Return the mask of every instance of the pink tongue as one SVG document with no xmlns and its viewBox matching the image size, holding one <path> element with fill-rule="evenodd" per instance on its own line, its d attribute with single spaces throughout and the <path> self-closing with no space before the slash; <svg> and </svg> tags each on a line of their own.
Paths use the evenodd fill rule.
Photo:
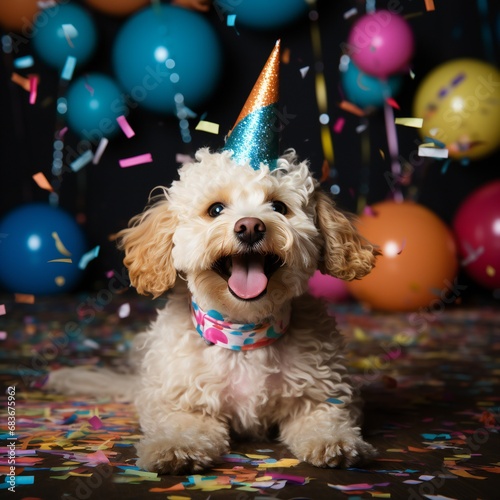
<svg viewBox="0 0 500 500">
<path fill-rule="evenodd" d="M 239 297 L 243 299 L 251 299 L 260 295 L 267 287 L 268 280 L 264 272 L 264 256 L 254 255 L 234 255 L 232 258 L 232 272 L 228 282 L 230 289 Z"/>
</svg>

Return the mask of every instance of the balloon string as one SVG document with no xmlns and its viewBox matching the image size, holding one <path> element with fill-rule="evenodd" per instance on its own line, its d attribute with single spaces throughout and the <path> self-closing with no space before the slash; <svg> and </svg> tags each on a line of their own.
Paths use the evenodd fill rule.
<svg viewBox="0 0 500 500">
<path fill-rule="evenodd" d="M 364 210 L 367 204 L 367 198 L 369 183 L 369 170 L 371 154 L 370 139 L 370 134 L 368 126 L 367 119 L 363 119 L 363 121 L 366 126 L 360 133 L 361 145 L 361 164 L 362 166 L 360 174 L 360 180 L 357 207 L 357 213 L 361 214 Z"/>
<path fill-rule="evenodd" d="M 384 102 L 384 112 L 386 132 L 390 157 L 391 163 L 391 171 L 393 179 L 393 196 L 395 201 L 402 201 L 403 198 L 400 186 L 398 185 L 401 174 L 401 166 L 399 162 L 399 155 L 398 142 L 393 110 L 391 106 L 386 102 Z"/>
<path fill-rule="evenodd" d="M 317 105 L 320 114 L 326 114 L 328 110 L 327 94 L 326 85 L 323 69 L 321 38 L 317 13 L 314 9 L 317 2 L 308 0 L 311 6 L 310 13 L 310 17 L 311 21 L 310 25 L 311 39 L 316 72 L 315 79 L 315 88 Z M 320 125 L 321 140 L 324 158 L 331 167 L 334 163 L 334 149 L 330 129 L 327 123 Z"/>
</svg>

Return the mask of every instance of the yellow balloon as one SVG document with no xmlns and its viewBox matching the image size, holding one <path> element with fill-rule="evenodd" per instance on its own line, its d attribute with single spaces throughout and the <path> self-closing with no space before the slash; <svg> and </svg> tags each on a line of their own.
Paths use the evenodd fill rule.
<svg viewBox="0 0 500 500">
<path fill-rule="evenodd" d="M 495 66 L 479 60 L 463 58 L 449 61 L 438 66 L 425 76 L 417 90 L 413 105 L 413 112 L 415 117 L 423 118 L 423 125 L 420 131 L 422 138 L 432 138 L 444 143 L 449 152 L 449 156 L 456 159 L 468 158 L 477 159 L 490 155 L 500 144 L 500 71 Z"/>
</svg>

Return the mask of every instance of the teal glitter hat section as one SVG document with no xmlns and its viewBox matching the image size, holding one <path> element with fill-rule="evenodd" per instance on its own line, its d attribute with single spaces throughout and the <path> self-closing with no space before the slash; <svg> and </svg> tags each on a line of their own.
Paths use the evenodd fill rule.
<svg viewBox="0 0 500 500">
<path fill-rule="evenodd" d="M 249 162 L 254 170 L 259 170 L 261 162 L 268 165 L 271 171 L 276 168 L 279 154 L 279 127 L 276 123 L 277 118 L 276 107 L 275 103 L 259 109 L 249 114 L 234 127 L 222 150 L 229 150 L 233 151 L 233 160 L 240 165 Z"/>
</svg>

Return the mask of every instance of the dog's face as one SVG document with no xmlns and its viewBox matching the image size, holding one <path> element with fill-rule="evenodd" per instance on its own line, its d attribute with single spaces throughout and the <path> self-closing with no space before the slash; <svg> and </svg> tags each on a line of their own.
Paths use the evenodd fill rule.
<svg viewBox="0 0 500 500">
<path fill-rule="evenodd" d="M 140 293 L 159 295 L 174 285 L 177 273 L 186 278 L 190 290 L 200 307 L 217 310 L 228 317 L 252 321 L 270 314 L 288 300 L 305 292 L 309 278 L 318 267 L 331 274 L 347 279 L 359 278 L 372 268 L 374 259 L 372 247 L 363 243 L 347 218 L 335 209 L 328 197 L 319 191 L 306 163 L 290 162 L 291 157 L 280 159 L 276 170 L 271 172 L 266 168 L 256 171 L 249 166 L 236 165 L 228 152 L 215 153 L 200 149 L 194 163 L 185 165 L 180 169 L 180 180 L 174 182 L 160 201 L 132 220 L 130 228 L 120 232 L 121 244 L 126 253 L 124 261 L 129 270 L 132 283 Z"/>
</svg>

